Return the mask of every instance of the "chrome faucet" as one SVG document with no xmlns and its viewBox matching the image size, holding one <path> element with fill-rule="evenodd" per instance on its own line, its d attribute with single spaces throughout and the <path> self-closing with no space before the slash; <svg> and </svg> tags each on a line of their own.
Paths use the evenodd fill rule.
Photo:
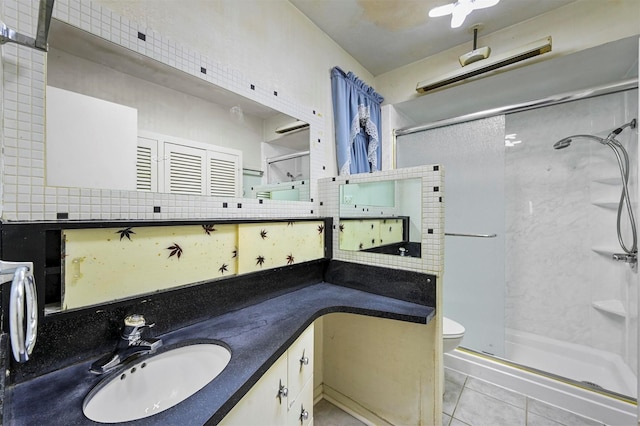
<svg viewBox="0 0 640 426">
<path fill-rule="evenodd" d="M 113 352 L 104 356 L 92 364 L 90 371 L 95 374 L 102 374 L 107 373 L 131 358 L 146 354 L 155 352 L 162 344 L 161 340 L 149 336 L 149 331 L 156 323 L 147 324 L 143 316 L 136 314 L 125 317 L 120 340 Z"/>
</svg>

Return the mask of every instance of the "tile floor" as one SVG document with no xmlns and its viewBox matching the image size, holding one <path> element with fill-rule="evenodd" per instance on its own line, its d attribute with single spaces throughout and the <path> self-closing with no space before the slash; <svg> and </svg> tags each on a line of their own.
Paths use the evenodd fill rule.
<svg viewBox="0 0 640 426">
<path fill-rule="evenodd" d="M 443 426 L 521 426 L 590 426 L 603 424 L 551 405 L 459 372 L 445 368 L 445 391 L 443 405 Z"/>
<path fill-rule="evenodd" d="M 445 391 L 443 403 L 442 426 L 603 426 L 599 422 L 580 416 L 562 409 L 465 374 L 445 368 Z M 314 426 L 360 426 L 366 425 L 324 399 L 314 406 Z"/>
<path fill-rule="evenodd" d="M 360 421 L 324 399 L 323 399 L 314 405 L 314 415 L 313 422 L 314 426 L 366 426 L 366 424 Z"/>
</svg>

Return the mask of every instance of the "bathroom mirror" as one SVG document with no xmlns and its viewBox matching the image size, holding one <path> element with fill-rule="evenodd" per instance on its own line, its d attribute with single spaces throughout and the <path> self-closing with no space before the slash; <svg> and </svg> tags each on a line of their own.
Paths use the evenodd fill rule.
<svg viewBox="0 0 640 426">
<path fill-rule="evenodd" d="M 309 125 L 281 112 L 212 84 L 216 74 L 223 70 L 200 68 L 204 78 L 196 77 L 173 67 L 57 20 L 52 19 L 49 37 L 49 52 L 47 56 L 47 114 L 46 185 L 119 190 L 138 190 L 187 194 L 272 199 L 283 199 L 282 189 L 288 189 L 285 200 L 309 201 L 309 164 L 310 132 Z M 229 180 L 233 179 L 233 190 L 215 192 L 211 183 L 195 191 L 184 185 L 173 185 L 172 155 L 194 155 L 194 148 L 208 159 L 214 151 L 215 160 L 229 164 Z M 76 125 L 92 126 L 91 120 L 78 120 L 70 106 L 75 104 L 86 116 L 93 102 L 99 103 L 96 119 L 107 131 L 96 131 L 91 127 L 83 133 L 75 129 Z M 67 134 L 62 134 L 57 145 L 50 133 L 54 116 L 50 111 L 58 111 Z M 63 93 L 61 107 L 50 107 L 55 89 Z M 132 117 L 128 129 L 118 109 Z M 204 183 L 211 180 L 204 167 L 200 178 Z M 115 129 L 125 132 L 124 136 L 107 132 Z M 78 142 L 71 144 L 69 134 L 75 135 Z M 141 158 L 148 158 L 141 169 Z M 69 101 L 77 96 L 80 102 Z M 228 180 L 226 174 L 220 180 Z"/>
<path fill-rule="evenodd" d="M 339 249 L 349 251 L 365 251 L 383 254 L 417 257 L 421 257 L 422 189 L 422 182 L 420 178 L 411 178 L 358 183 L 349 183 L 340 185 L 339 200 L 340 223 L 339 228 Z"/>
</svg>

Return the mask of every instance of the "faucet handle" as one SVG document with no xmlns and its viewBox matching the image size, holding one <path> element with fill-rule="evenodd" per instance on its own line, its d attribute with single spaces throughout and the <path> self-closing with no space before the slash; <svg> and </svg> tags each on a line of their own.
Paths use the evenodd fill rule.
<svg viewBox="0 0 640 426">
<path fill-rule="evenodd" d="M 128 316 L 124 320 L 124 327 L 122 333 L 124 339 L 131 342 L 135 342 L 139 340 L 143 331 L 151 328 L 155 326 L 155 323 L 147 324 L 143 316 L 139 314 L 133 314 Z"/>
<path fill-rule="evenodd" d="M 138 314 L 133 314 L 126 317 L 125 317 L 124 321 L 124 325 L 127 326 L 136 327 L 140 327 L 146 325 L 146 321 L 144 317 L 142 315 Z"/>
</svg>

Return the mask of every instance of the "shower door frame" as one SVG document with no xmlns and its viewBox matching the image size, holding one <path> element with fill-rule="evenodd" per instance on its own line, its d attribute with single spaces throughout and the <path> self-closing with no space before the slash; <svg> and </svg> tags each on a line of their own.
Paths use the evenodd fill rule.
<svg viewBox="0 0 640 426">
<path fill-rule="evenodd" d="M 629 90 L 638 89 L 639 85 L 638 78 L 633 78 L 576 92 L 565 93 L 533 101 L 491 109 L 422 125 L 398 129 L 393 131 L 392 149 L 394 154 L 392 167 L 397 169 L 397 137 L 477 120 L 490 117 L 514 113 L 586 99 L 604 95 L 612 94 Z M 521 366 L 506 359 L 495 357 L 495 360 L 510 365 L 567 383 L 582 387 L 579 383 L 567 378 L 557 376 L 525 366 Z M 631 398 L 608 391 L 600 391 L 596 389 L 588 389 L 594 392 L 600 393 L 631 402 L 638 402 Z M 640 150 L 639 155 L 634 160 L 640 165 Z M 640 379 L 638 379 L 638 394 L 640 399 Z M 636 197 L 640 200 L 640 185 Z M 639 330 L 638 343 L 640 353 L 640 332 Z M 640 292 L 636 303 L 640 306 Z M 638 281 L 635 285 L 640 285 L 640 275 Z M 467 350 L 471 353 L 477 352 L 475 350 Z M 640 106 L 640 91 L 638 102 Z M 640 145 L 640 135 L 638 141 Z"/>
</svg>

